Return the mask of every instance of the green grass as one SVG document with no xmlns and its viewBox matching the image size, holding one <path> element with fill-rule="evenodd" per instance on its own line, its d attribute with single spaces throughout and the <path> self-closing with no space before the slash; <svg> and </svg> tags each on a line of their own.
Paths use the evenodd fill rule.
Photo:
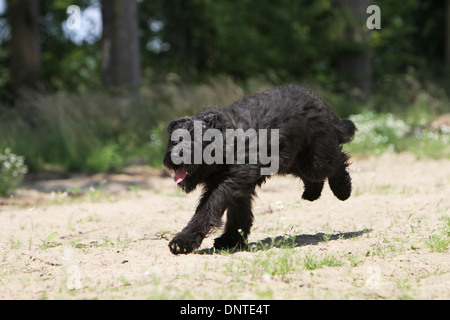
<svg viewBox="0 0 450 320">
<path fill-rule="evenodd" d="M 253 259 L 251 268 L 252 267 L 254 274 L 263 275 L 277 276 L 282 276 L 295 271 L 298 269 L 294 255 L 295 251 L 288 249 L 282 249 L 279 253 L 274 250 L 259 254 Z"/>
<path fill-rule="evenodd" d="M 369 111 L 349 117 L 359 127 L 354 139 L 350 144 L 345 146 L 345 150 L 352 154 L 369 155 L 379 155 L 386 152 L 410 152 L 422 158 L 426 157 L 435 158 L 450 158 L 450 133 L 444 132 L 438 132 L 427 128 L 423 126 L 416 127 L 405 122 L 401 117 L 388 113 L 381 114 Z"/>
<path fill-rule="evenodd" d="M 326 255 L 319 257 L 318 257 L 314 254 L 310 252 L 309 252 L 305 254 L 304 263 L 304 267 L 308 270 L 313 270 L 318 269 L 324 266 L 335 267 L 342 266 L 343 262 L 339 260 L 337 260 L 334 256 L 330 255 Z"/>
<path fill-rule="evenodd" d="M 428 247 L 434 252 L 438 252 L 440 253 L 448 251 L 450 243 L 450 216 L 443 216 L 440 220 L 443 224 L 441 228 L 437 230 L 431 235 L 429 237 L 425 242 Z"/>
<path fill-rule="evenodd" d="M 56 232 L 52 232 L 46 239 L 42 240 L 42 244 L 38 247 L 43 250 L 53 247 L 60 246 L 61 244 L 61 243 L 54 241 L 58 233 Z"/>
</svg>

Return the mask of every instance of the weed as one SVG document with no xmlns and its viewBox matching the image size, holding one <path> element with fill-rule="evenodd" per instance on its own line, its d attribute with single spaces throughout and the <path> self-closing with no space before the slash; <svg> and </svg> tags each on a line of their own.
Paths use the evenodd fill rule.
<svg viewBox="0 0 450 320">
<path fill-rule="evenodd" d="M 61 244 L 61 243 L 53 241 L 57 235 L 57 232 L 52 232 L 45 240 L 41 240 L 42 242 L 42 244 L 38 247 L 43 250 L 53 247 L 60 246 Z"/>
<path fill-rule="evenodd" d="M 87 247 L 88 246 L 82 243 L 79 242 L 82 240 L 78 239 L 75 239 L 77 240 L 72 240 L 70 243 L 73 248 L 79 249 L 83 249 Z"/>
<path fill-rule="evenodd" d="M 322 257 L 316 257 L 316 255 L 311 253 L 312 252 L 308 252 L 305 256 L 304 261 L 304 267 L 308 270 L 314 270 L 322 267 L 325 266 L 335 267 L 343 265 L 343 262 L 337 260 L 334 256 L 330 255 L 326 255 Z"/>
<path fill-rule="evenodd" d="M 350 257 L 349 255 L 349 260 L 351 267 L 355 267 L 360 265 L 364 263 L 365 261 L 365 259 L 361 257 L 351 255 Z"/>
<path fill-rule="evenodd" d="M 97 247 L 95 248 L 103 247 L 107 247 L 122 248 L 133 242 L 134 241 L 130 238 L 128 238 L 122 239 L 120 235 L 118 237 L 117 235 L 116 241 L 114 241 L 107 237 L 103 237 L 102 239 L 102 243 L 97 242 L 99 241 L 92 242 L 93 246 Z"/>
<path fill-rule="evenodd" d="M 101 180 L 100 185 L 96 188 L 93 186 L 90 187 L 87 194 L 91 202 L 99 202 L 101 199 L 103 195 L 103 188 L 107 181 L 105 180 Z"/>
<path fill-rule="evenodd" d="M 9 247 L 12 249 L 18 249 L 22 246 L 22 242 L 19 240 L 15 240 L 13 236 L 11 236 L 9 240 Z"/>
<path fill-rule="evenodd" d="M 293 256 L 295 252 L 294 250 L 282 249 L 281 251 L 275 250 L 262 253 L 255 257 L 253 261 L 252 268 L 255 273 L 261 276 L 265 274 L 272 276 L 282 276 L 294 271 L 297 269 L 297 265 Z"/>
<path fill-rule="evenodd" d="M 444 224 L 440 229 L 436 230 L 434 234 L 430 235 L 429 238 L 425 242 L 428 247 L 434 252 L 438 252 L 442 253 L 447 251 L 450 244 L 450 217 L 445 215 L 440 218 L 440 221 Z"/>
<path fill-rule="evenodd" d="M 128 190 L 134 192 L 134 193 L 137 198 L 141 198 L 141 193 L 140 195 L 141 187 L 139 186 L 130 185 L 129 187 L 128 185 Z"/>
<path fill-rule="evenodd" d="M 441 235 L 432 235 L 426 240 L 426 244 L 432 251 L 437 252 L 443 252 L 447 251 L 448 247 L 449 247 L 450 241 L 448 238 L 440 236 Z"/>
<path fill-rule="evenodd" d="M 65 191 L 70 195 L 75 197 L 79 197 L 77 196 L 81 195 L 81 191 L 80 187 L 70 187 Z"/>
</svg>

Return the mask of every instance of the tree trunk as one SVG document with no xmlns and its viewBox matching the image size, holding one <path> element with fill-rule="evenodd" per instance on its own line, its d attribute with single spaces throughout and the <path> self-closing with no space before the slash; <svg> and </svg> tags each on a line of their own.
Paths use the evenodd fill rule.
<svg viewBox="0 0 450 320">
<path fill-rule="evenodd" d="M 445 62 L 446 66 L 450 71 L 450 0 L 446 0 L 446 23 L 444 35 L 445 35 Z"/>
<path fill-rule="evenodd" d="M 346 87 L 350 90 L 355 93 L 355 95 L 363 100 L 368 98 L 372 93 L 372 56 L 370 47 L 367 41 L 369 33 L 366 23 L 369 16 L 366 12 L 371 0 L 336 0 L 336 4 L 341 9 L 348 19 L 348 25 L 343 36 L 342 47 L 336 65 L 337 70 Z"/>
<path fill-rule="evenodd" d="M 36 89 L 39 85 L 41 74 L 41 45 L 39 23 L 39 1 L 35 0 L 8 0 L 8 8 L 11 30 L 11 63 L 10 67 L 12 88 L 15 95 L 24 89 Z"/>
<path fill-rule="evenodd" d="M 102 0 L 102 18 L 103 24 L 102 47 L 102 68 L 101 72 L 103 85 L 108 88 L 131 88 L 139 86 L 141 81 L 140 66 L 140 50 L 138 32 L 138 13 L 136 0 Z"/>
</svg>

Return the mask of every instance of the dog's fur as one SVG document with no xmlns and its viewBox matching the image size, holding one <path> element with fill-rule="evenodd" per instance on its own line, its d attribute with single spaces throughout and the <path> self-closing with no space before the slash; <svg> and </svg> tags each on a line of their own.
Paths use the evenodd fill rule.
<svg viewBox="0 0 450 320">
<path fill-rule="evenodd" d="M 345 200 L 351 195 L 351 179 L 347 171 L 349 156 L 342 151 L 342 144 L 350 142 L 356 130 L 355 125 L 349 120 L 340 120 L 330 109 L 327 103 L 312 91 L 296 85 L 291 85 L 271 89 L 250 97 L 246 97 L 223 109 L 213 108 L 193 116 L 179 119 L 170 123 L 167 129 L 169 135 L 176 129 L 182 128 L 193 132 L 193 121 L 202 121 L 203 129 L 213 128 L 218 129 L 224 133 L 226 129 L 261 129 L 279 129 L 279 167 L 278 174 L 291 174 L 300 178 L 304 184 L 303 199 L 313 201 L 319 198 L 326 178 L 334 195 L 341 200 Z M 175 254 L 191 252 L 200 246 L 202 241 L 212 229 L 221 227 L 223 213 L 227 211 L 225 230 L 222 236 L 214 240 L 214 247 L 220 249 L 231 248 L 244 245 L 253 223 L 252 202 L 256 186 L 260 186 L 269 176 L 260 175 L 261 164 L 213 164 L 189 164 L 175 165 L 171 158 L 171 151 L 178 142 L 172 142 L 170 137 L 164 161 L 165 167 L 174 172 L 182 168 L 188 175 L 178 184 L 187 194 L 199 185 L 203 185 L 203 192 L 195 213 L 188 225 L 169 243 L 170 251 Z"/>
</svg>

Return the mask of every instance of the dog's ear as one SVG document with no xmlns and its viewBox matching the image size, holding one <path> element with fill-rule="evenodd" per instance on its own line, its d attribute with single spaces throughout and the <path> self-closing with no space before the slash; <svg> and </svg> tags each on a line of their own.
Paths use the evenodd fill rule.
<svg viewBox="0 0 450 320">
<path fill-rule="evenodd" d="M 222 124 L 221 124 L 219 115 L 214 113 L 212 113 L 205 115 L 202 119 L 203 124 L 202 126 L 204 130 L 211 129 L 215 129 L 222 130 Z"/>
<path fill-rule="evenodd" d="M 180 127 L 186 122 L 191 120 L 191 118 L 189 117 L 184 117 L 177 120 L 175 120 L 169 123 L 167 127 L 167 133 L 172 133 L 176 128 Z"/>
</svg>

